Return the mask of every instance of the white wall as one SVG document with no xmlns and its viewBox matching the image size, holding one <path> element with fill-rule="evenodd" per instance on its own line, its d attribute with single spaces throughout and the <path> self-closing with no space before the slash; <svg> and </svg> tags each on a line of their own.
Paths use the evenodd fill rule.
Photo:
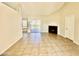
<svg viewBox="0 0 79 59">
<path fill-rule="evenodd" d="M 53 15 L 53 17 L 51 16 L 30 16 L 29 18 L 28 16 L 28 21 L 33 20 L 31 19 L 40 20 L 40 22 L 41 32 L 47 33 L 48 31 L 48 26 L 50 25 L 54 25 L 59 26 L 59 17 L 58 15 L 55 19 Z M 58 29 L 58 35 L 60 31 Z"/>
<path fill-rule="evenodd" d="M 1 54 L 5 51 L 17 41 L 22 38 L 22 31 L 21 28 L 22 30 L 21 25 L 21 18 L 20 14 L 16 12 L 16 11 L 1 3 L 0 4 L 0 54 Z"/>
<path fill-rule="evenodd" d="M 48 32 L 48 29 L 49 25 L 54 26 L 52 25 L 59 26 L 59 22 L 58 24 L 59 21 L 56 19 L 52 19 L 54 18 L 50 16 L 50 17 L 41 18 L 41 28 L 42 30 L 40 31 L 44 32 Z M 58 32 L 59 34 L 59 31 Z"/>
<path fill-rule="evenodd" d="M 77 14 L 75 22 L 75 36 L 74 43 L 78 44 L 79 46 L 79 14 Z"/>
<path fill-rule="evenodd" d="M 48 25 L 53 24 L 51 25 L 55 24 L 59 26 L 59 35 L 65 36 L 65 16 L 70 15 L 74 15 L 75 17 L 75 29 L 74 27 L 75 33 L 75 37 L 73 41 L 74 43 L 79 44 L 79 3 L 75 2 L 73 3 L 65 3 L 63 7 L 64 8 L 62 8 L 58 11 L 50 15 L 45 16 L 41 16 L 40 15 L 39 20 L 41 20 L 42 24 L 41 23 L 42 32 L 48 32 Z M 71 21 L 72 21 L 72 20 L 71 19 Z"/>
<path fill-rule="evenodd" d="M 75 2 L 71 2 L 73 3 L 65 3 L 64 7 L 58 12 L 54 14 L 52 14 L 52 17 L 55 16 L 54 18 L 57 18 L 55 17 L 59 16 L 59 21 L 60 31 L 60 35 L 65 36 L 65 25 L 66 27 L 65 22 L 65 16 L 70 15 L 74 15 L 75 17 L 75 27 L 74 28 L 75 32 L 74 30 L 75 34 L 74 33 L 75 37 L 73 41 L 75 43 L 79 45 L 79 3 Z M 72 20 L 71 19 L 71 21 L 72 21 Z"/>
</svg>

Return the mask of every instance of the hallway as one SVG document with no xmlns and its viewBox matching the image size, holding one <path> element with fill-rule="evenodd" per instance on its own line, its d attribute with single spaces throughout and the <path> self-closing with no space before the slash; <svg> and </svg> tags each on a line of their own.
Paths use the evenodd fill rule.
<svg viewBox="0 0 79 59">
<path fill-rule="evenodd" d="M 58 35 L 46 33 L 32 33 L 28 34 L 24 33 L 23 37 L 24 38 L 20 40 L 14 45 L 4 53 L 3 52 L 2 56 L 41 56 L 39 55 L 44 56 L 75 56 L 73 55 L 79 56 L 79 46 L 74 43 L 70 40 L 62 37 Z"/>
</svg>

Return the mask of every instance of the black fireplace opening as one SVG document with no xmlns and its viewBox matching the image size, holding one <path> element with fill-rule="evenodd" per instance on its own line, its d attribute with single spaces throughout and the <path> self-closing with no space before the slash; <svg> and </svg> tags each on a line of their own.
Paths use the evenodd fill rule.
<svg viewBox="0 0 79 59">
<path fill-rule="evenodd" d="M 48 29 L 49 33 L 53 33 L 56 34 L 58 33 L 58 26 L 49 26 Z"/>
</svg>

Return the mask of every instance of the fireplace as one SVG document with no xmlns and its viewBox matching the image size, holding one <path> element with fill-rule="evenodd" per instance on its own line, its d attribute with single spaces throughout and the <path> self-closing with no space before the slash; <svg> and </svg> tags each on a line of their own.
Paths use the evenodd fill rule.
<svg viewBox="0 0 79 59">
<path fill-rule="evenodd" d="M 51 33 L 57 34 L 58 30 L 58 26 L 49 26 L 48 28 L 48 32 Z"/>
</svg>

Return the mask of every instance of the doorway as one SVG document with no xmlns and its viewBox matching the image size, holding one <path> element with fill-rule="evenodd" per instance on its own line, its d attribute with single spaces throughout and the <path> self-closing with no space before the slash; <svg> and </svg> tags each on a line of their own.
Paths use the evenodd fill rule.
<svg viewBox="0 0 79 59">
<path fill-rule="evenodd" d="M 23 32 L 27 33 L 31 32 L 29 33 L 37 33 L 41 32 L 41 24 L 40 20 L 36 19 L 30 19 L 32 20 L 25 19 L 21 20 L 23 21 L 22 26 Z"/>
</svg>

